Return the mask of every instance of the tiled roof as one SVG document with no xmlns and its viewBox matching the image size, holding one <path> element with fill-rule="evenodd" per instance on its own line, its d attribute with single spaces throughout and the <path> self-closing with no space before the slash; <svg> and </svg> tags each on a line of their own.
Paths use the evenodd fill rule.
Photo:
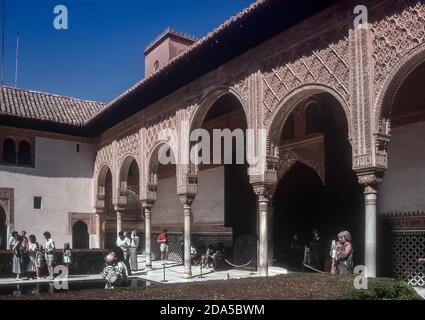
<svg viewBox="0 0 425 320">
<path fill-rule="evenodd" d="M 127 118 L 158 100 L 236 56 L 275 35 L 316 13 L 343 0 L 324 0 L 320 1 L 300 0 L 296 6 L 307 6 L 305 15 L 299 15 L 287 21 L 282 12 L 290 12 L 290 8 L 296 9 L 293 1 L 287 0 L 256 0 L 253 4 L 227 20 L 205 36 L 195 42 L 184 51 L 169 61 L 161 67 L 136 83 L 107 104 L 81 100 L 42 93 L 5 87 L 0 87 L 0 126 L 5 120 L 12 124 L 8 119 L 2 119 L 2 114 L 18 119 L 16 123 L 20 124 L 19 119 L 48 120 L 53 125 L 47 129 L 52 131 L 55 124 L 72 126 L 70 133 L 79 135 L 94 136 Z M 237 45 L 227 36 L 230 31 L 236 31 Z M 34 122 L 20 125 L 33 127 L 39 124 Z M 255 22 L 256 15 L 262 23 Z M 54 127 L 59 132 L 64 129 Z M 213 52 L 209 57 L 206 52 Z M 203 61 L 208 62 L 202 67 Z"/>
<path fill-rule="evenodd" d="M 107 104 L 91 101 L 82 100 L 73 98 L 50 94 L 46 93 L 20 89 L 4 86 L 0 86 L 0 116 L 8 116 L 49 121 L 67 125 L 78 126 L 83 126 L 98 114 L 107 108 Z"/>
</svg>

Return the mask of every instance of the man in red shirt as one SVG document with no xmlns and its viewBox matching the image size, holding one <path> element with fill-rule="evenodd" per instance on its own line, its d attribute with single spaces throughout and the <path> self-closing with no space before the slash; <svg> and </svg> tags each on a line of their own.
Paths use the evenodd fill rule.
<svg viewBox="0 0 425 320">
<path fill-rule="evenodd" d="M 157 240 L 157 241 L 160 245 L 161 259 L 161 261 L 167 260 L 168 258 L 168 240 L 167 229 L 165 229 L 158 235 Z"/>
</svg>

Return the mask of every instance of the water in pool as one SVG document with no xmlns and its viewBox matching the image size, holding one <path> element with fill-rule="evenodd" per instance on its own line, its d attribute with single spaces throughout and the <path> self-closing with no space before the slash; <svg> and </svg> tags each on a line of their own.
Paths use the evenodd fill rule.
<svg viewBox="0 0 425 320">
<path fill-rule="evenodd" d="M 66 284 L 62 284 L 62 288 L 60 289 L 52 283 L 23 283 L 12 285 L 8 285 L 0 286 L 0 298 L 5 295 L 24 296 L 32 295 L 53 294 L 60 292 L 73 291 L 88 289 L 105 289 L 105 282 L 101 280 L 94 280 L 92 281 L 71 281 Z M 146 281 L 138 279 L 130 279 L 128 283 L 127 288 L 142 289 L 146 289 Z"/>
</svg>

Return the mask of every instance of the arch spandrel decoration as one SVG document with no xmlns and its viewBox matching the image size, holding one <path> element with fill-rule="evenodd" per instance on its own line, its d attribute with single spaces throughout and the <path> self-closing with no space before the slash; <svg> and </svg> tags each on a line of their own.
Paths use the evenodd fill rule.
<svg viewBox="0 0 425 320">
<path fill-rule="evenodd" d="M 118 167 L 120 170 L 124 162 L 128 157 L 132 157 L 137 162 L 140 168 L 141 150 L 141 145 L 140 132 L 137 132 L 130 134 L 117 141 L 117 151 Z"/>
<path fill-rule="evenodd" d="M 218 86 L 209 91 L 199 98 L 192 111 L 190 117 L 190 130 L 201 128 L 205 117 L 210 109 L 218 99 L 227 94 L 232 94 L 240 103 L 244 111 L 246 122 L 249 129 L 250 125 L 249 116 L 250 115 L 248 99 L 249 94 L 248 89 L 248 80 L 245 78 L 232 81 L 229 85 L 223 86 Z"/>
<path fill-rule="evenodd" d="M 268 152 L 271 157 L 276 156 L 277 152 L 276 148 L 278 147 L 280 137 L 283 126 L 291 112 L 303 101 L 307 101 L 311 97 L 320 93 L 327 93 L 334 97 L 339 103 L 344 112 L 346 118 L 348 133 L 348 139 L 351 144 L 353 134 L 351 124 L 351 113 L 347 103 L 335 90 L 329 87 L 321 85 L 306 85 L 298 88 L 286 96 L 282 101 L 279 106 L 277 106 L 271 115 L 270 119 L 270 123 L 268 123 Z"/>
<path fill-rule="evenodd" d="M 386 4 L 376 12 L 375 22 L 372 24 L 373 42 L 372 56 L 374 60 L 374 92 L 376 97 L 382 96 L 388 89 L 388 80 L 394 72 L 397 66 L 422 44 L 425 42 L 425 5 L 423 1 L 417 0 L 406 1 L 398 0 L 390 4 Z M 375 119 L 375 125 L 378 125 L 382 115 L 382 99 L 377 98 L 377 116 Z"/>
<path fill-rule="evenodd" d="M 112 144 L 108 144 L 99 148 L 97 151 L 96 156 L 94 168 L 94 176 L 97 178 L 98 175 L 102 166 L 107 165 L 112 170 L 114 167 L 114 163 L 113 146 Z"/>
<path fill-rule="evenodd" d="M 161 140 L 164 140 L 164 135 L 175 139 L 178 135 L 177 122 L 177 116 L 176 118 L 177 111 L 177 107 L 171 107 L 170 109 L 147 121 L 145 125 L 144 144 L 146 151 L 147 151 L 146 156 L 150 154 L 153 150 L 156 143 Z"/>
<path fill-rule="evenodd" d="M 264 62 L 261 67 L 263 75 L 262 79 L 264 115 L 264 122 L 267 127 L 272 121 L 276 109 L 285 99 L 292 92 L 305 85 L 313 85 L 326 86 L 334 89 L 342 97 L 346 105 L 349 100 L 349 79 L 350 75 L 349 66 L 349 53 L 348 26 L 345 28 L 342 27 L 327 34 L 325 34 L 314 40 L 311 40 L 288 52 L 282 52 L 278 55 Z"/>
</svg>

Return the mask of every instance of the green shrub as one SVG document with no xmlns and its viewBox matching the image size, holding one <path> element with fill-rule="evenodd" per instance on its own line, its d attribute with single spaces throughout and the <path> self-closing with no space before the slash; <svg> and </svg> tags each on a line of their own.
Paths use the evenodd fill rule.
<svg viewBox="0 0 425 320">
<path fill-rule="evenodd" d="M 421 298 L 411 286 L 404 282 L 391 279 L 383 278 L 378 278 L 376 279 L 370 279 L 368 284 L 369 288 L 364 290 L 353 290 L 352 295 L 350 298 L 358 300 L 420 300 Z"/>
</svg>

